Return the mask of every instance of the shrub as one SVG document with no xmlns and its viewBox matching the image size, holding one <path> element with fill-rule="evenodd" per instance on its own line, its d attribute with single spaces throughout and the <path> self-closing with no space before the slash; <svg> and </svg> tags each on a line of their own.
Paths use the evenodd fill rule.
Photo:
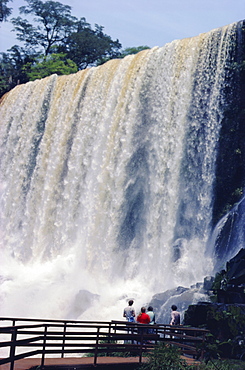
<svg viewBox="0 0 245 370">
<path fill-rule="evenodd" d="M 146 355 L 147 359 L 147 362 L 141 365 L 140 370 L 174 370 L 191 369 L 181 357 L 179 349 L 175 347 L 168 345 L 162 344 L 158 344 L 160 345 L 155 346 L 152 352 L 151 352 Z"/>
</svg>

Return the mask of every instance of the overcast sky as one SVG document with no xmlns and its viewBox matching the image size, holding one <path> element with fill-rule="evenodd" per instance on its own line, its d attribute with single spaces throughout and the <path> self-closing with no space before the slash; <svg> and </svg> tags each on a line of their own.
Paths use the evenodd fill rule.
<svg viewBox="0 0 245 370">
<path fill-rule="evenodd" d="M 71 13 L 78 18 L 85 17 L 87 21 L 94 28 L 95 23 L 104 27 L 104 32 L 114 40 L 118 39 L 124 48 L 129 47 L 146 45 L 150 47 L 161 46 L 176 39 L 196 36 L 200 34 L 225 25 L 245 19 L 245 0 L 59 0 L 59 2 L 68 5 L 72 7 Z M 0 26 L 0 51 L 5 51 L 15 44 L 19 44 L 19 41 L 15 39 L 15 34 L 11 32 L 12 26 L 10 22 L 3 22 Z M 18 8 L 23 5 L 28 5 L 24 0 L 14 0 L 8 4 L 13 8 L 13 15 L 14 17 L 19 15 Z"/>
</svg>

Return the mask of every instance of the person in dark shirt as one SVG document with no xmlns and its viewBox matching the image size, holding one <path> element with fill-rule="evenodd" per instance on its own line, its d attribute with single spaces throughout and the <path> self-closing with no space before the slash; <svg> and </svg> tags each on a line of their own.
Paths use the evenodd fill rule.
<svg viewBox="0 0 245 370">
<path fill-rule="evenodd" d="M 171 307 L 172 311 L 171 314 L 171 318 L 170 325 L 180 325 L 180 314 L 177 310 L 177 306 L 176 305 L 172 305 Z"/>
</svg>

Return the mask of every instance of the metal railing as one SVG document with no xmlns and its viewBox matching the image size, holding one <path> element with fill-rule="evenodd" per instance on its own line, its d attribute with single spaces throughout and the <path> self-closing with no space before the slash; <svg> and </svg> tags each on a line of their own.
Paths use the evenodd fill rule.
<svg viewBox="0 0 245 370">
<path fill-rule="evenodd" d="M 43 369 L 45 365 L 45 358 L 52 355 L 63 357 L 73 354 L 77 356 L 86 355 L 94 356 L 94 366 L 96 366 L 98 357 L 101 352 L 105 353 L 109 356 L 116 352 L 122 353 L 127 352 L 139 357 L 139 362 L 141 362 L 143 353 L 152 350 L 156 344 L 163 342 L 167 342 L 172 345 L 178 346 L 183 354 L 190 355 L 194 357 L 203 357 L 203 349 L 197 351 L 196 344 L 203 344 L 206 335 L 208 331 L 202 329 L 185 327 L 181 326 L 175 327 L 168 325 L 145 325 L 121 321 L 101 322 L 61 320 L 49 320 L 18 318 L 12 318 L 0 317 L 0 334 L 1 338 L 0 345 L 0 349 L 7 348 L 9 355 L 1 356 L 0 365 L 10 363 L 10 370 L 14 370 L 14 363 L 18 360 L 29 357 L 40 357 L 40 368 Z"/>
</svg>

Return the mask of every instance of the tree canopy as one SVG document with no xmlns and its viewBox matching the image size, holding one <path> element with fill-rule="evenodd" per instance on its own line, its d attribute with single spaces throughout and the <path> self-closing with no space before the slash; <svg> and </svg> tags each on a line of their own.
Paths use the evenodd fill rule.
<svg viewBox="0 0 245 370">
<path fill-rule="evenodd" d="M 101 64 L 101 61 L 105 58 L 110 59 L 118 57 L 120 55 L 120 51 L 121 45 L 118 40 L 113 41 L 110 36 L 103 33 L 103 27 L 95 23 L 95 30 L 92 29 L 90 25 L 86 23 L 86 18 L 81 18 L 76 24 L 76 29 L 67 36 L 66 44 L 61 45 L 58 50 L 66 53 L 77 65 L 79 69 L 82 69 L 91 66 Z"/>
<path fill-rule="evenodd" d="M 42 78 L 53 73 L 62 74 L 74 73 L 78 70 L 93 66 L 99 65 L 113 58 L 121 58 L 130 53 L 133 54 L 149 47 L 146 46 L 128 48 L 123 51 L 121 50 L 122 46 L 118 39 L 114 40 L 108 35 L 104 33 L 104 27 L 96 24 L 93 29 L 83 16 L 80 20 L 71 14 L 71 7 L 52 0 L 25 0 L 27 5 L 19 7 L 20 16 L 11 19 L 17 39 L 23 46 L 14 45 L 7 53 L 1 53 L 0 60 L 0 68 L 1 72 L 0 83 L 0 93 L 1 95 L 17 84 L 22 83 L 38 78 Z M 1 0 L 1 20 L 5 20 L 11 13 L 11 9 L 5 5 L 11 0 Z"/>
<path fill-rule="evenodd" d="M 21 17 L 13 18 L 12 21 L 14 28 L 17 33 L 17 39 L 25 43 L 27 47 L 33 46 L 43 48 L 45 55 L 51 54 L 51 47 L 54 45 L 58 45 L 66 40 L 67 36 L 71 33 L 76 23 L 76 18 L 71 15 L 71 7 L 54 1 L 29 0 L 25 0 L 28 4 L 27 6 L 23 6 L 19 8 L 21 14 L 30 15 L 34 16 L 33 20 L 36 24 L 35 26 L 27 20 Z"/>
<path fill-rule="evenodd" d="M 107 56 L 112 57 L 119 56 L 121 45 L 118 40 L 114 41 L 107 35 L 103 33 L 103 27 L 96 24 L 94 31 L 89 23 L 87 23 L 85 18 L 78 19 L 71 15 L 71 7 L 51 0 L 45 2 L 41 0 L 24 0 L 29 4 L 19 8 L 21 14 L 30 15 L 33 17 L 32 23 L 28 20 L 21 17 L 13 18 L 12 22 L 17 35 L 18 40 L 24 42 L 26 48 L 34 48 L 47 56 L 53 53 L 64 53 L 72 60 L 76 63 L 79 69 L 96 64 L 97 60 Z"/>
<path fill-rule="evenodd" d="M 6 5 L 10 2 L 8 1 L 13 1 L 11 0 L 0 0 L 0 22 L 6 21 L 9 16 L 10 16 L 12 12 L 12 8 L 11 8 Z"/>
<path fill-rule="evenodd" d="M 120 57 L 123 58 L 128 55 L 136 54 L 141 51 L 144 50 L 149 49 L 149 47 L 147 46 L 139 46 L 137 47 L 129 47 L 124 49 L 121 53 Z"/>
<path fill-rule="evenodd" d="M 66 75 L 77 72 L 78 70 L 76 63 L 71 60 L 66 58 L 65 54 L 59 53 L 61 54 L 52 54 L 47 57 L 40 58 L 40 61 L 35 63 L 34 66 L 31 62 L 24 64 L 23 70 L 30 81 L 46 77 L 52 74 L 62 75 Z"/>
</svg>

